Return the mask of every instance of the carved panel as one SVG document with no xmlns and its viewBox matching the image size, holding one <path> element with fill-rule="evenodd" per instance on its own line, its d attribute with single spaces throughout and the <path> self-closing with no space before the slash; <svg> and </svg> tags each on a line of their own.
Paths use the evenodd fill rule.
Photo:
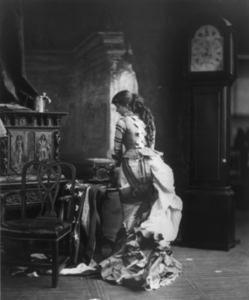
<svg viewBox="0 0 249 300">
<path fill-rule="evenodd" d="M 60 158 L 60 152 L 59 148 L 60 144 L 60 123 L 61 117 L 67 115 L 67 113 L 51 113 L 47 112 L 43 113 L 31 112 L 20 112 L 9 111 L 5 112 L 1 112 L 0 116 L 6 129 L 7 135 L 6 137 L 0 139 L 0 192 L 1 190 L 0 198 L 5 197 L 8 211 L 13 211 L 20 210 L 21 204 L 21 196 L 20 192 L 21 188 L 21 178 L 22 170 L 25 164 L 30 161 L 36 160 L 53 159 L 58 161 Z M 40 201 L 38 191 L 35 189 L 37 185 L 36 171 L 34 169 L 30 169 L 28 173 L 30 187 L 27 188 L 26 199 L 29 209 L 39 206 Z M 9 218 L 13 217 L 12 213 L 7 214 Z"/>
<path fill-rule="evenodd" d="M 54 133 L 54 158 L 56 161 L 60 161 L 60 150 L 59 146 L 60 142 L 60 131 L 58 130 L 57 129 Z"/>
<path fill-rule="evenodd" d="M 6 195 L 5 200 L 7 205 L 15 206 L 16 205 L 20 205 L 22 201 L 21 194 L 21 193 L 16 192 L 18 193 L 11 193 Z M 28 205 L 36 204 L 40 203 L 40 201 L 39 192 L 36 190 L 30 190 L 26 192 L 26 200 Z"/>
<path fill-rule="evenodd" d="M 7 163 L 7 175 L 16 174 L 21 174 L 23 166 L 28 162 L 34 160 L 38 160 L 38 161 L 46 159 L 53 159 L 54 155 L 53 138 L 53 130 L 45 130 L 23 129 L 8 129 L 8 145 L 9 147 Z M 56 146 L 59 147 L 59 145 Z"/>
<path fill-rule="evenodd" d="M 60 137 L 60 124 L 61 116 L 68 114 L 66 113 L 43 113 L 31 112 L 8 111 L 4 112 L 1 112 L 1 118 L 6 129 L 7 133 L 7 137 L 1 139 L 1 157 L 0 172 L 2 176 L 6 176 L 6 182 L 13 176 L 21 175 L 23 166 L 28 162 L 34 160 L 54 159 L 59 161 L 60 153 L 59 149 Z"/>
<path fill-rule="evenodd" d="M 8 157 L 8 141 L 7 137 L 4 137 L 0 139 L 0 154 L 1 152 L 0 164 L 3 175 L 6 175 L 7 173 Z"/>
</svg>

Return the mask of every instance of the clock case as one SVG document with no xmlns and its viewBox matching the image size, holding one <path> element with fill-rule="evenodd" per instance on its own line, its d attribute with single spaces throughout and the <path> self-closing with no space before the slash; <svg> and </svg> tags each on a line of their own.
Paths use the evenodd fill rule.
<svg viewBox="0 0 249 300">
<path fill-rule="evenodd" d="M 236 59 L 235 54 L 235 47 L 236 43 L 235 38 L 235 34 L 234 30 L 232 26 L 228 21 L 221 17 L 217 15 L 209 13 L 202 13 L 190 20 L 185 28 L 184 53 L 184 68 L 183 72 L 184 80 L 191 83 L 195 84 L 210 83 L 222 83 L 231 84 L 237 76 L 237 68 L 235 63 Z M 209 71 L 190 71 L 191 55 L 191 44 L 197 30 L 204 25 L 211 25 L 215 27 L 219 30 L 221 37 L 223 37 L 223 52 L 223 70 Z"/>
<path fill-rule="evenodd" d="M 184 204 L 183 218 L 181 224 L 181 241 L 183 246 L 227 251 L 236 245 L 235 232 L 235 203 L 234 194 L 230 186 L 229 178 L 230 158 L 229 152 L 230 146 L 230 108 L 231 90 L 232 84 L 236 77 L 236 52 L 234 34 L 232 27 L 227 21 L 222 18 L 215 15 L 204 14 L 194 18 L 186 27 L 185 35 L 186 39 L 186 46 L 184 68 L 184 74 L 186 82 L 189 86 L 189 90 L 191 97 L 191 125 L 189 179 L 189 184 L 187 190 L 183 193 L 182 197 Z M 198 29 L 205 25 L 211 25 L 217 28 L 224 40 L 224 66 L 222 71 L 194 72 L 190 72 L 189 65 L 191 57 L 191 41 Z"/>
</svg>

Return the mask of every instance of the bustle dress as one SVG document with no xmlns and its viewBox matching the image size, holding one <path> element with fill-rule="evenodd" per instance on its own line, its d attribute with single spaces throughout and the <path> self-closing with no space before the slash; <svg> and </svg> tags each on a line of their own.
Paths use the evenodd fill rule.
<svg viewBox="0 0 249 300">
<path fill-rule="evenodd" d="M 114 281 L 119 284 L 124 284 L 132 286 L 142 287 L 148 290 L 157 289 L 172 282 L 181 272 L 182 266 L 173 256 L 170 242 L 176 239 L 182 214 L 182 201 L 175 193 L 173 173 L 171 169 L 161 158 L 162 154 L 155 150 L 147 147 L 145 125 L 143 121 L 136 115 L 130 112 L 119 119 L 116 126 L 114 151 L 118 158 L 122 156 L 118 181 L 120 193 L 120 198 L 123 215 L 123 222 L 121 227 L 116 236 L 116 246 L 112 255 L 100 263 L 101 269 L 101 275 L 104 280 Z M 122 155 L 122 147 L 125 146 L 125 153 Z"/>
</svg>

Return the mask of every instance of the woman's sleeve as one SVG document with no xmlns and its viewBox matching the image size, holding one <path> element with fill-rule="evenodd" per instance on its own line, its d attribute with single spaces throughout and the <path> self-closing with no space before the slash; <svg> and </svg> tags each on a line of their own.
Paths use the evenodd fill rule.
<svg viewBox="0 0 249 300">
<path fill-rule="evenodd" d="M 121 118 L 120 118 L 117 123 L 116 126 L 114 142 L 114 152 L 118 162 L 120 162 L 120 161 L 122 157 L 122 151 L 123 137 L 125 133 L 126 129 L 126 125 L 123 119 Z"/>
<path fill-rule="evenodd" d="M 154 124 L 153 140 L 153 142 L 150 147 L 151 149 L 155 149 L 155 145 L 156 133 L 156 129 Z"/>
<path fill-rule="evenodd" d="M 155 149 L 155 141 L 156 135 L 156 131 L 154 131 L 153 138 L 153 142 L 151 146 L 152 149 Z"/>
</svg>

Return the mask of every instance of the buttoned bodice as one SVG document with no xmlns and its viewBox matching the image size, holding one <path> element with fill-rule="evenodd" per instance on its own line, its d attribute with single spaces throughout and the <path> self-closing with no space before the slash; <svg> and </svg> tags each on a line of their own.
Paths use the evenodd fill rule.
<svg viewBox="0 0 249 300">
<path fill-rule="evenodd" d="M 146 126 L 142 120 L 136 115 L 131 115 L 123 117 L 123 121 L 125 122 L 126 128 L 123 138 L 123 143 L 126 149 L 126 151 L 124 155 L 124 157 L 129 157 L 134 155 L 137 156 L 137 152 L 136 150 L 145 148 L 147 145 L 146 137 L 147 133 L 145 129 Z"/>
</svg>

